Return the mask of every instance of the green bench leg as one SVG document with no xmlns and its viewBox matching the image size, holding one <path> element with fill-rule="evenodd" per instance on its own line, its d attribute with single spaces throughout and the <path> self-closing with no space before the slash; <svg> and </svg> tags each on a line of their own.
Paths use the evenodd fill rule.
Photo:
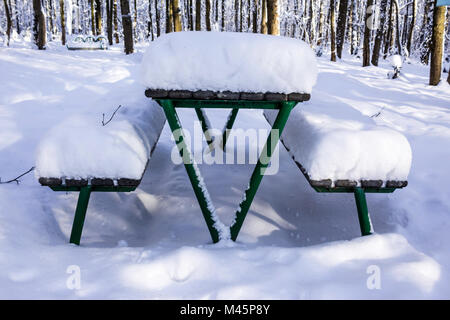
<svg viewBox="0 0 450 320">
<path fill-rule="evenodd" d="M 87 186 L 85 187 L 81 187 L 78 200 L 73 224 L 70 239 L 70 243 L 78 245 L 80 244 L 81 235 L 87 210 L 91 192 L 91 186 Z"/>
<path fill-rule="evenodd" d="M 201 124 L 204 135 L 209 148 L 212 150 L 214 146 L 214 144 L 213 146 L 214 140 L 209 133 L 208 130 L 211 129 L 209 120 L 204 110 L 200 108 L 195 108 L 195 111 L 199 120 Z"/>
<path fill-rule="evenodd" d="M 220 240 L 219 233 L 215 226 L 214 215 L 213 211 L 214 209 L 210 201 L 209 195 L 204 185 L 203 180 L 187 148 L 182 131 L 180 122 L 172 101 L 168 100 L 162 100 L 161 104 L 165 113 L 167 120 L 172 132 L 181 157 L 193 188 L 195 194 L 198 201 L 212 239 L 214 243 L 218 242 Z M 176 131 L 180 134 L 175 134 Z"/>
<path fill-rule="evenodd" d="M 232 128 L 238 113 L 239 109 L 235 108 L 233 108 L 229 114 L 228 118 L 223 131 L 222 136 L 222 149 L 225 151 L 227 139 L 228 139 L 229 133 Z"/>
<path fill-rule="evenodd" d="M 244 198 L 239 205 L 234 221 L 230 228 L 231 238 L 234 242 L 236 240 L 252 202 L 264 175 L 265 170 L 268 166 L 272 155 L 275 149 L 287 121 L 290 113 L 297 103 L 294 102 L 282 102 L 280 110 L 274 122 L 271 132 L 270 132 L 263 150 L 260 156 L 250 179 L 249 186 L 245 192 Z M 274 143 L 272 143 L 272 136 L 276 129 L 278 132 L 278 137 Z"/>
<path fill-rule="evenodd" d="M 363 188 L 355 188 L 354 193 L 357 208 L 359 221 L 360 225 L 361 233 L 363 236 L 372 234 L 372 227 L 368 210 L 366 199 L 365 192 Z"/>
</svg>

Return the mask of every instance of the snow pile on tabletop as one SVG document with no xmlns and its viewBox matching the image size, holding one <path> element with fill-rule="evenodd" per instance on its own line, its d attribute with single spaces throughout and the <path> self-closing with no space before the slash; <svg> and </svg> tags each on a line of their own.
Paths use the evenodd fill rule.
<svg viewBox="0 0 450 320">
<path fill-rule="evenodd" d="M 100 117 L 81 115 L 77 115 L 70 117 L 50 130 L 41 142 L 37 149 L 36 176 L 49 178 L 60 177 L 79 179 L 87 179 L 92 177 L 101 178 L 117 178 L 140 179 L 150 156 L 151 149 L 156 144 L 165 121 L 161 108 L 153 102 L 147 101 L 148 103 L 136 106 L 121 108 L 110 122 L 103 127 Z"/>
<path fill-rule="evenodd" d="M 142 79 L 145 86 L 152 89 L 179 90 L 186 90 L 195 91 L 200 90 L 244 92 L 310 93 L 316 81 L 317 75 L 317 68 L 315 55 L 309 46 L 301 40 L 276 36 L 256 34 L 225 32 L 176 32 L 161 36 L 149 45 L 142 62 Z"/>
<path fill-rule="evenodd" d="M 320 108 L 309 105 L 307 111 L 303 110 L 307 106 L 298 105 L 292 112 L 282 135 L 283 141 L 290 153 L 306 170 L 311 180 L 320 180 L 329 179 L 333 181 L 340 180 L 349 180 L 358 181 L 363 180 L 406 181 L 411 167 L 412 153 L 408 140 L 400 133 L 387 127 L 374 125 L 371 119 L 358 113 L 340 109 L 335 111 L 333 115 L 329 111 L 325 114 Z M 269 121 L 273 123 L 276 114 L 266 110 L 265 114 Z"/>
</svg>

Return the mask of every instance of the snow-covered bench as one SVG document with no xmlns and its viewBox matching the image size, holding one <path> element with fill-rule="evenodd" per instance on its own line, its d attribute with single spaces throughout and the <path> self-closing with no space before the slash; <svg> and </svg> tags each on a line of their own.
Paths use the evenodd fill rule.
<svg viewBox="0 0 450 320">
<path fill-rule="evenodd" d="M 71 39 L 70 39 L 66 46 L 68 50 L 107 50 L 108 48 L 108 40 L 103 36 L 102 35 L 98 36 L 94 36 L 90 35 L 86 36 L 79 35 Z"/>
<path fill-rule="evenodd" d="M 387 193 L 406 186 L 412 159 L 412 152 L 408 141 L 402 134 L 386 127 L 375 125 L 370 117 L 364 116 L 355 110 L 336 110 L 312 106 L 308 111 L 298 108 L 294 109 L 282 135 L 281 140 L 283 144 L 312 187 L 318 192 L 354 192 L 360 222 L 361 232 L 364 236 L 373 232 L 366 204 L 365 192 L 378 193 Z M 270 124 L 274 121 L 274 115 L 269 111 L 265 111 L 264 115 Z"/>
<path fill-rule="evenodd" d="M 104 125 L 97 115 L 76 115 L 67 119 L 50 130 L 38 146 L 36 165 L 36 175 L 41 185 L 50 187 L 53 191 L 73 191 L 80 192 L 70 239 L 71 243 L 79 244 L 89 199 L 91 192 L 125 192 L 134 191 L 140 183 L 149 160 L 156 145 L 165 122 L 164 116 L 160 107 L 154 102 L 142 104 L 142 105 L 119 109 L 110 122 Z"/>
</svg>

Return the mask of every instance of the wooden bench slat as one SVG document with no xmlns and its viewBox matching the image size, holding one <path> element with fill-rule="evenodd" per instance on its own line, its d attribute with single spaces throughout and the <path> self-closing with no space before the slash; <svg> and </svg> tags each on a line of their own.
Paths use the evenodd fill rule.
<svg viewBox="0 0 450 320">
<path fill-rule="evenodd" d="M 233 92 L 229 91 L 217 92 L 209 90 L 190 91 L 188 90 L 175 90 L 153 89 L 147 89 L 145 92 L 146 97 L 156 99 L 170 98 L 175 99 L 192 99 L 190 98 L 201 100 L 236 100 L 259 101 L 296 101 L 301 102 L 310 100 L 310 94 L 302 93 L 292 93 L 288 94 L 268 92 Z"/>
</svg>

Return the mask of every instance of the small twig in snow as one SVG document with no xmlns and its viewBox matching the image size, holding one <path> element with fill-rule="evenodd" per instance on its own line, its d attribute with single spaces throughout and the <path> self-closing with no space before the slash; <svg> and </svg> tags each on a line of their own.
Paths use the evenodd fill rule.
<svg viewBox="0 0 450 320">
<path fill-rule="evenodd" d="M 121 107 L 121 105 L 119 105 L 113 113 L 108 121 L 105 122 L 105 115 L 103 112 L 103 116 L 102 125 L 105 126 L 112 120 L 116 113 Z"/>
<path fill-rule="evenodd" d="M 15 182 L 18 184 L 20 183 L 19 177 L 20 178 L 29 173 L 35 169 L 35 167 L 31 167 L 29 170 L 15 178 L 8 181 L 2 182 L 0 177 L 0 184 L 6 184 L 10 183 Z"/>
<path fill-rule="evenodd" d="M 372 118 L 378 117 L 384 109 L 386 107 L 382 107 L 378 112 L 370 116 Z"/>
</svg>

